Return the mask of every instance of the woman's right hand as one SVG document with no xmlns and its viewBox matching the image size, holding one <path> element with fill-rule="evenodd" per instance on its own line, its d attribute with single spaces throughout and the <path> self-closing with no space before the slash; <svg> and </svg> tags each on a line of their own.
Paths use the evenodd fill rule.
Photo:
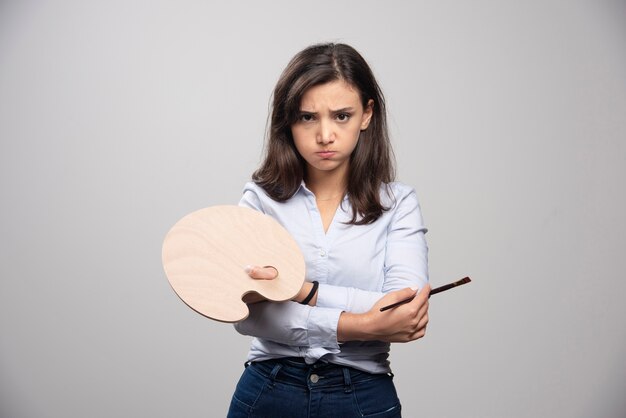
<svg viewBox="0 0 626 418">
<path fill-rule="evenodd" d="M 252 278 L 258 280 L 271 280 L 278 277 L 278 272 L 276 268 L 272 266 L 255 266 L 247 265 L 244 270 Z M 305 281 L 297 295 L 290 299 L 297 302 L 303 301 L 312 290 L 312 283 Z M 264 298 L 259 295 L 250 294 L 245 297 L 243 302 L 249 303 L 253 303 L 265 300 Z M 309 300 L 309 305 L 315 306 L 317 298 L 317 293 Z"/>
<path fill-rule="evenodd" d="M 355 340 L 364 341 L 376 340 L 390 342 L 408 342 L 424 337 L 428 321 L 428 309 L 429 305 L 428 298 L 430 291 L 430 285 L 427 285 L 420 290 L 412 301 L 391 309 L 381 312 L 380 308 L 410 297 L 416 294 L 416 289 L 407 288 L 388 293 L 375 304 L 368 312 L 361 314 L 355 314 L 344 311 L 340 316 L 337 333 L 337 339 L 342 342 Z"/>
<path fill-rule="evenodd" d="M 258 280 L 272 280 L 278 277 L 278 272 L 276 268 L 272 266 L 256 266 L 246 265 L 244 271 L 252 278 Z M 245 294 L 242 299 L 244 303 L 250 304 L 255 303 L 261 302 L 267 300 L 262 296 L 255 292 Z"/>
<path fill-rule="evenodd" d="M 255 266 L 247 265 L 244 270 L 251 278 L 259 280 L 270 280 L 274 279 L 278 277 L 278 272 L 276 268 L 272 266 Z"/>
</svg>

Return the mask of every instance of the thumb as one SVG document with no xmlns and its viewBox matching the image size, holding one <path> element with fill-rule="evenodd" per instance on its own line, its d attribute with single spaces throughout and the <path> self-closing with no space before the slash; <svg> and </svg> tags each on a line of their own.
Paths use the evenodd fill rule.
<svg viewBox="0 0 626 418">
<path fill-rule="evenodd" d="M 278 272 L 276 268 L 272 266 L 265 266 L 261 267 L 257 266 L 251 266 L 249 265 L 244 268 L 244 270 L 250 277 L 254 279 L 265 280 L 269 280 L 274 279 L 278 277 Z"/>
<path fill-rule="evenodd" d="M 392 292 L 387 295 L 391 296 L 388 302 L 392 303 L 400 301 L 409 298 L 413 297 L 417 294 L 419 289 L 416 285 L 415 287 L 409 287 Z"/>
<path fill-rule="evenodd" d="M 418 286 L 413 286 L 408 288 L 402 289 L 403 292 L 405 292 L 405 296 L 408 297 L 412 295 L 416 295 L 419 293 L 420 289 Z"/>
</svg>

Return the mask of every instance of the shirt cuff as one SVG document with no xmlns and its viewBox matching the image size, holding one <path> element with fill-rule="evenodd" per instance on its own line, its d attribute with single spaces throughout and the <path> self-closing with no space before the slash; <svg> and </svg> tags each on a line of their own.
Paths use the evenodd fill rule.
<svg viewBox="0 0 626 418">
<path fill-rule="evenodd" d="M 320 284 L 318 288 L 318 292 L 316 304 L 317 307 L 334 308 L 340 309 L 347 312 L 349 307 L 348 305 L 349 299 L 348 288 L 335 286 L 331 286 L 324 284 Z"/>
<path fill-rule="evenodd" d="M 339 345 L 337 341 L 337 330 L 339 318 L 343 310 L 339 309 L 334 309 L 328 308 L 317 307 L 310 309 L 308 320 L 308 347 L 323 347 L 332 351 L 336 350 L 339 351 Z"/>
<path fill-rule="evenodd" d="M 353 288 L 329 285 L 327 284 L 320 284 L 318 290 L 318 297 L 316 302 L 316 306 L 320 307 L 341 309 L 343 311 L 354 313 L 363 313 L 369 311 L 379 299 L 383 297 L 385 293 L 379 292 L 367 291 Z"/>
</svg>

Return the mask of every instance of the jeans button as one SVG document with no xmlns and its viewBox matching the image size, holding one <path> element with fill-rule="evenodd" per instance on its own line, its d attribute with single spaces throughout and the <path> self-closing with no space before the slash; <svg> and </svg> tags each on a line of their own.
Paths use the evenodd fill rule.
<svg viewBox="0 0 626 418">
<path fill-rule="evenodd" d="M 319 380 L 319 376 L 316 374 L 311 374 L 310 379 L 311 382 L 313 383 L 317 383 Z"/>
</svg>

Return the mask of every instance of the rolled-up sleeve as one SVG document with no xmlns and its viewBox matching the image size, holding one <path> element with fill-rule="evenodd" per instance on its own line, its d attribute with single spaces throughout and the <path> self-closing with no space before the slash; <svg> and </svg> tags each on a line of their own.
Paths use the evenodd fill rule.
<svg viewBox="0 0 626 418">
<path fill-rule="evenodd" d="M 250 313 L 247 319 L 235 324 L 235 328 L 239 333 L 262 338 L 283 344 L 329 350 L 326 352 L 338 352 L 339 348 L 337 340 L 337 326 L 341 310 L 330 308 L 313 307 L 288 301 L 279 303 L 273 302 L 263 302 L 249 305 Z"/>
<path fill-rule="evenodd" d="M 319 287 L 317 301 L 317 306 L 322 307 L 337 308 L 347 312 L 356 313 L 363 313 L 369 311 L 372 307 L 380 298 L 384 296 L 384 293 L 378 292 L 368 291 L 351 287 L 344 287 L 325 284 L 320 284 Z"/>
</svg>

